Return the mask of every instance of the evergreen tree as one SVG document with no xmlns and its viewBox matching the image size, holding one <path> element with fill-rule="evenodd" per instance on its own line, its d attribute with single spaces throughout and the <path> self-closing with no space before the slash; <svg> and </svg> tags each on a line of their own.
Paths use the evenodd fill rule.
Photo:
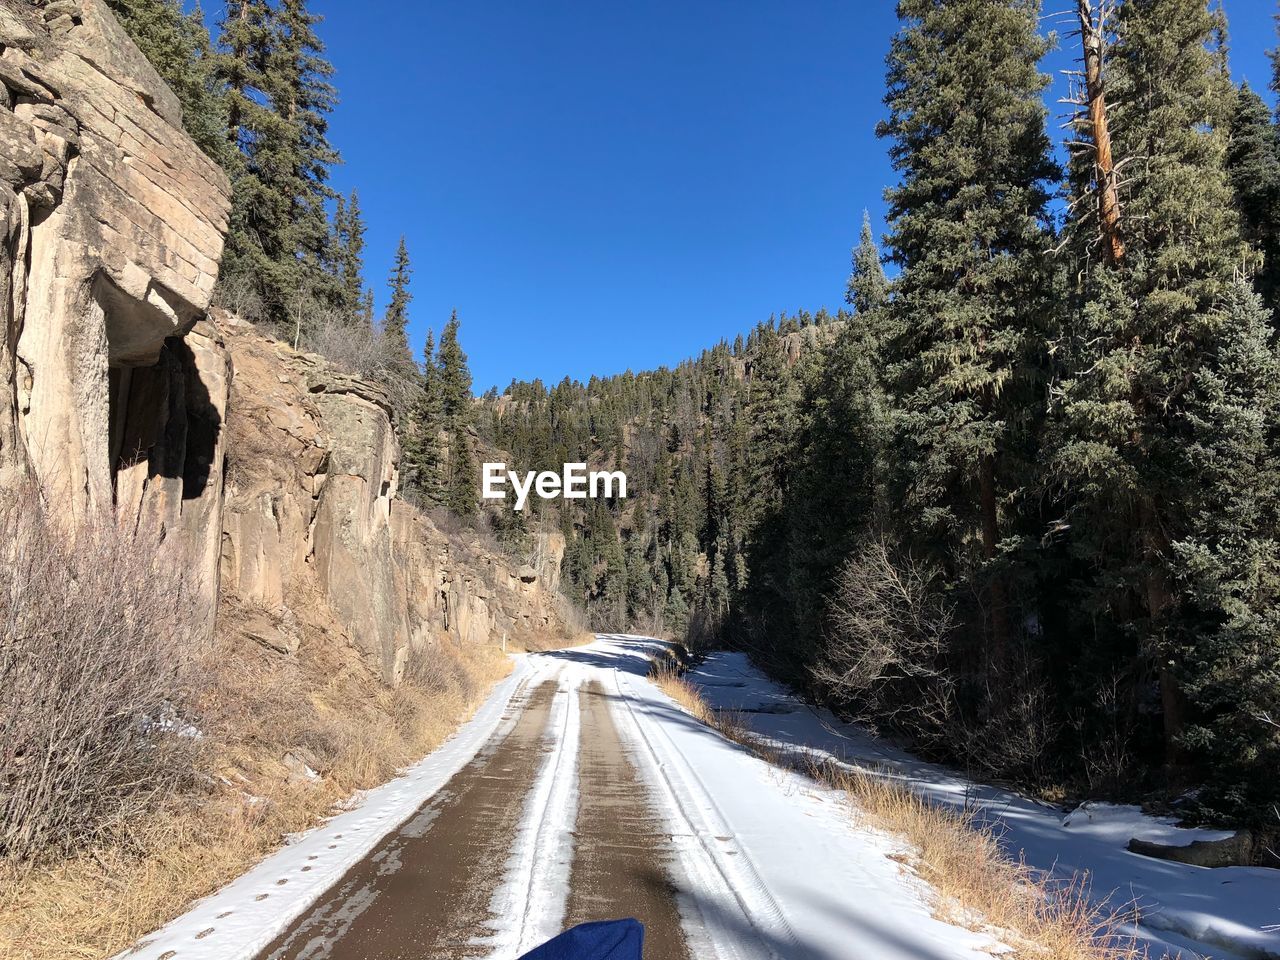
<svg viewBox="0 0 1280 960">
<path fill-rule="evenodd" d="M 278 0 L 276 15 L 276 35 L 271 61 L 269 96 L 277 113 L 285 120 L 289 139 L 278 146 L 277 160 L 284 162 L 283 175 L 290 194 L 290 220 L 284 232 L 286 245 L 302 275 L 297 282 L 313 289 L 323 289 L 331 235 L 326 209 L 327 201 L 336 196 L 328 185 L 329 169 L 339 161 L 339 155 L 327 139 L 328 118 L 338 99 L 331 81 L 334 69 L 324 57 L 324 46 L 314 28 L 324 19 L 308 10 L 309 0 Z"/>
<path fill-rule="evenodd" d="M 335 282 L 335 305 L 345 321 L 363 325 L 369 318 L 372 294 L 363 283 L 365 236 L 366 229 L 357 191 L 353 189 L 347 198 L 337 197 L 332 226 L 333 236 L 330 244 L 331 268 Z"/>
<path fill-rule="evenodd" d="M 479 488 L 479 471 L 469 433 L 465 428 L 455 428 L 450 434 L 450 441 L 448 466 L 449 476 L 444 503 L 454 513 L 462 517 L 472 517 L 477 511 Z"/>
<path fill-rule="evenodd" d="M 849 301 L 857 311 L 845 317 L 837 333 L 815 360 L 800 407 L 810 413 L 798 432 L 795 475 L 785 511 L 791 561 L 788 590 L 801 660 L 815 661 L 826 613 L 826 600 L 839 567 L 868 528 L 885 520 L 876 513 L 883 472 L 879 465 L 887 455 L 885 401 L 879 366 L 887 342 L 884 327 L 890 289 L 868 219 L 864 216 L 861 239 L 854 255 L 854 268 L 848 284 Z"/>
<path fill-rule="evenodd" d="M 436 377 L 442 423 L 447 434 L 449 453 L 445 504 L 457 514 L 468 516 L 475 512 L 479 488 L 479 476 L 471 441 L 472 417 L 471 375 L 458 337 L 459 323 L 455 310 L 442 332 L 438 352 Z"/>
<path fill-rule="evenodd" d="M 1080 306 L 1061 349 L 1068 369 L 1060 388 L 1059 425 L 1050 464 L 1067 495 L 1072 548 L 1095 571 L 1093 609 L 1125 626 L 1114 640 L 1120 657 L 1125 636 L 1139 638 L 1139 651 L 1159 676 L 1165 745 L 1170 764 L 1183 760 L 1179 744 L 1187 709 L 1177 681 L 1180 670 L 1174 642 L 1179 607 L 1173 544 L 1183 536 L 1198 508 L 1202 481 L 1185 424 L 1198 373 L 1224 327 L 1219 305 L 1228 294 L 1241 246 L 1225 163 L 1229 114 L 1235 100 L 1216 45 L 1223 25 L 1201 0 L 1129 0 L 1120 7 L 1107 81 L 1117 104 L 1112 131 L 1118 166 L 1129 160 L 1142 166 L 1119 184 L 1124 257 L 1099 264 L 1083 242 L 1077 250 Z"/>
<path fill-rule="evenodd" d="M 466 355 L 462 350 L 459 339 L 460 323 L 455 310 L 442 331 L 438 352 L 439 386 L 443 418 L 450 430 L 470 425 L 472 402 L 471 388 L 472 382 Z"/>
<path fill-rule="evenodd" d="M 271 143 L 289 137 L 286 122 L 274 109 L 270 99 L 270 65 L 275 39 L 274 12 L 266 0 L 228 0 L 222 20 L 217 63 L 219 81 L 226 90 L 228 153 L 227 169 L 232 181 L 233 200 L 219 281 L 240 280 L 258 291 L 271 318 L 280 321 L 286 317 L 285 293 L 294 287 L 285 234 L 291 205 L 291 194 L 270 162 Z"/>
<path fill-rule="evenodd" d="M 1269 311 L 1245 282 L 1236 282 L 1219 311 L 1217 336 L 1209 343 L 1179 421 L 1188 443 L 1187 456 L 1197 482 L 1195 496 L 1199 508 L 1189 513 L 1183 535 L 1171 545 L 1182 607 L 1173 643 L 1182 681 L 1195 708 L 1184 736 L 1186 744 L 1197 754 L 1209 785 L 1200 800 L 1210 813 L 1235 821 L 1270 827 L 1280 793 L 1275 782 L 1276 763 L 1280 761 L 1280 729 L 1274 722 L 1280 697 L 1280 492 L 1280 362 L 1272 338 Z"/>
<path fill-rule="evenodd" d="M 1280 171 L 1280 136 L 1272 122 L 1269 110 L 1260 96 L 1245 83 L 1237 92 L 1234 112 L 1231 119 L 1226 163 L 1244 233 L 1261 253 L 1262 262 L 1256 277 L 1257 288 L 1273 311 L 1280 305 Z"/>
<path fill-rule="evenodd" d="M 222 276 L 250 284 L 259 292 L 268 317 L 278 322 L 289 320 L 297 331 L 314 301 L 333 297 L 333 281 L 325 266 L 332 259 L 331 232 L 324 207 L 332 192 L 327 184 L 328 170 L 339 158 L 327 140 L 327 116 L 337 100 L 331 83 L 332 68 L 323 58 L 323 47 L 314 29 L 320 18 L 307 12 L 305 0 L 282 0 L 277 8 L 265 0 L 228 0 L 221 27 L 217 76 L 226 89 L 228 136 L 232 151 L 227 167 L 233 181 L 233 205 L 223 264 Z"/>
<path fill-rule="evenodd" d="M 852 271 L 846 287 L 846 302 L 852 306 L 857 313 L 864 314 L 883 307 L 887 301 L 890 287 L 881 262 L 881 255 L 872 230 L 869 214 L 864 210 L 859 242 L 852 253 Z"/>
<path fill-rule="evenodd" d="M 409 286 L 412 271 L 404 235 L 399 241 L 392 271 L 388 279 L 391 295 L 383 322 L 383 333 L 389 344 L 389 348 L 394 355 L 410 357 L 407 334 L 408 306 L 412 299 Z M 453 331 L 456 338 L 456 317 L 455 313 Z M 440 346 L 444 347 L 445 339 L 443 335 Z"/>
<path fill-rule="evenodd" d="M 227 121 L 224 95 L 217 77 L 211 39 L 198 4 L 190 13 L 184 13 L 181 0 L 109 0 L 108 4 L 136 44 L 177 97 L 182 107 L 184 127 L 202 151 L 219 164 L 227 163 Z"/>
<path fill-rule="evenodd" d="M 956 580 L 973 584 L 985 598 L 988 666 L 999 668 L 1006 655 L 1015 621 L 1001 558 L 1008 540 L 1017 535 L 1016 503 L 1024 486 L 1028 439 L 1040 414 L 1035 401 L 1046 317 L 1051 317 L 1048 191 L 1058 171 L 1051 159 L 1042 96 L 1048 79 L 1036 68 L 1048 45 L 1037 33 L 1040 4 L 1034 0 L 901 0 L 897 8 L 902 24 L 888 55 L 888 118 L 877 131 L 891 140 L 890 155 L 901 181 L 889 191 L 889 258 L 901 268 L 887 310 L 896 336 L 885 353 L 894 410 L 898 517 L 913 544 L 949 567 Z"/>
<path fill-rule="evenodd" d="M 418 379 L 414 402 L 410 410 L 403 443 L 405 464 L 406 484 L 432 505 L 444 502 L 444 459 L 441 447 L 441 439 L 444 429 L 439 370 L 437 364 L 433 332 L 429 328 L 425 342 L 421 377 Z"/>
</svg>

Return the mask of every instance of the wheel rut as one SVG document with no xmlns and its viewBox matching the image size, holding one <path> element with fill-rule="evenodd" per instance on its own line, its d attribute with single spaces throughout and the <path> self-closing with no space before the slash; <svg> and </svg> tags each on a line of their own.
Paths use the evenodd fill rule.
<svg viewBox="0 0 1280 960">
<path fill-rule="evenodd" d="M 608 693 L 597 680 L 578 689 L 583 728 L 579 756 L 580 791 L 576 824 L 576 845 L 572 868 L 566 925 L 632 915 L 645 924 L 645 960 L 690 960 L 676 899 L 677 889 L 671 879 L 672 848 L 670 838 L 655 815 L 646 788 L 630 758 L 611 716 Z"/>
<path fill-rule="evenodd" d="M 509 706 L 517 719 L 506 735 L 494 739 L 411 819 L 397 829 L 259 955 L 258 960 L 460 960 L 485 957 L 490 951 L 480 940 L 490 931 L 490 901 L 503 876 L 503 870 L 527 795 L 548 749 L 546 739 L 557 682 L 552 677 Z"/>
</svg>

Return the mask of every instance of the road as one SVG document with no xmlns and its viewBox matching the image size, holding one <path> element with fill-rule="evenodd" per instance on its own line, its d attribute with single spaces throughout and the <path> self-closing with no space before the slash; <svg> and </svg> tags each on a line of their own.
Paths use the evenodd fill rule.
<svg viewBox="0 0 1280 960">
<path fill-rule="evenodd" d="M 603 636 L 589 646 L 527 657 L 467 727 L 434 756 L 328 824 L 306 835 L 134 949 L 138 960 L 512 960 L 564 928 L 583 921 L 631 916 L 645 923 L 645 960 L 829 960 L 870 957 L 888 960 L 974 960 L 988 956 L 989 939 L 934 919 L 920 885 L 891 855 L 902 852 L 899 841 L 858 828 L 843 799 L 763 762 L 687 715 L 646 678 L 650 657 L 661 644 L 641 638 Z"/>
</svg>

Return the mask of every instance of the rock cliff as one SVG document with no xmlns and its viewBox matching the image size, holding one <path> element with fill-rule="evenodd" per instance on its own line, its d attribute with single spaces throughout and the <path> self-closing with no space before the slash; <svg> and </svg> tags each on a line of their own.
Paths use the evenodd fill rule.
<svg viewBox="0 0 1280 960">
<path fill-rule="evenodd" d="M 182 130 L 179 103 L 98 0 L 59 0 L 39 5 L 19 0 L 0 0 L 0 234 L 5 239 L 0 257 L 0 314 L 6 333 L 0 353 L 6 407 L 0 421 L 0 464 L 11 470 L 30 465 L 63 511 L 77 518 L 112 505 L 118 461 L 131 459 L 131 434 L 154 427 L 136 418 L 164 404 L 181 405 L 186 398 L 169 394 L 175 374 L 192 366 L 190 351 L 166 342 L 185 333 L 205 311 L 215 284 L 229 209 L 230 188 L 222 171 L 197 150 Z M 170 435 L 160 476 L 186 482 L 187 453 L 197 460 L 205 451 L 186 450 L 188 439 Z M 133 384 L 131 370 L 152 370 Z M 163 484 L 157 499 L 169 499 L 173 491 Z"/>
<path fill-rule="evenodd" d="M 226 351 L 234 371 L 226 417 L 227 469 L 221 555 L 224 600 L 257 641 L 287 653 L 297 648 L 307 625 L 345 632 L 391 683 L 398 682 L 409 658 L 447 637 L 463 644 L 509 641 L 513 646 L 537 646 L 565 635 L 563 602 L 556 591 L 565 542 L 557 530 L 541 536 L 534 547 L 540 567 L 518 566 L 470 529 L 447 532 L 412 505 L 397 497 L 399 454 L 389 400 L 373 385 L 345 375 L 315 354 L 299 353 L 231 317 L 219 316 L 216 323 L 198 326 Z"/>
<path fill-rule="evenodd" d="M 49 511 L 73 524 L 106 515 L 131 528 L 147 524 L 160 528 L 168 561 L 184 566 L 199 595 L 198 619 L 211 631 L 217 617 L 287 655 L 316 628 L 353 642 L 387 682 L 397 683 L 411 655 L 448 635 L 463 643 L 548 641 L 564 631 L 555 589 L 562 546 L 549 538 L 538 545 L 543 569 L 521 568 L 468 533 L 447 534 L 396 495 L 399 452 L 390 405 L 376 387 L 344 375 L 318 357 L 297 353 L 229 317 L 207 319 L 231 203 L 228 179 L 184 134 L 179 103 L 99 0 L 0 1 L 0 347 L 0 490 L 34 480 Z"/>
</svg>

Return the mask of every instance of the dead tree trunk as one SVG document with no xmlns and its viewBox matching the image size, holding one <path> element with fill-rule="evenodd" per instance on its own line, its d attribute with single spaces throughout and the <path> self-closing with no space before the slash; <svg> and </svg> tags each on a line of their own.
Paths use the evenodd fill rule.
<svg viewBox="0 0 1280 960">
<path fill-rule="evenodd" d="M 1098 210 L 1104 260 L 1112 266 L 1124 260 L 1125 248 L 1120 229 L 1120 210 L 1115 163 L 1112 148 L 1103 74 L 1105 0 L 1099 0 L 1099 7 L 1095 16 L 1092 0 L 1077 0 L 1082 40 L 1085 82 L 1085 102 L 1088 119 L 1088 135 L 1093 145 L 1098 198 Z"/>
</svg>

